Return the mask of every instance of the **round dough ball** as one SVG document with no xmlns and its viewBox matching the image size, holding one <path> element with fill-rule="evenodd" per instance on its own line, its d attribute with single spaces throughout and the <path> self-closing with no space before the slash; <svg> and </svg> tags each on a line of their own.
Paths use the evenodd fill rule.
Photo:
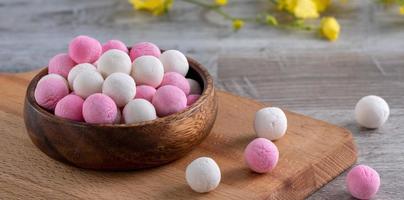
<svg viewBox="0 0 404 200">
<path fill-rule="evenodd" d="M 348 174 L 346 179 L 346 183 L 348 190 L 352 196 L 358 199 L 371 199 L 377 192 L 379 188 L 380 184 L 380 178 L 378 173 L 373 169 L 372 168 L 365 165 L 358 165 L 350 170 Z"/>
<path fill-rule="evenodd" d="M 196 94 L 192 94 L 188 96 L 187 97 L 187 106 L 190 106 L 197 101 L 200 97 L 201 96 Z"/>
<path fill-rule="evenodd" d="M 368 96 L 366 96 L 360 99 L 356 105 L 355 110 L 355 116 L 357 123 L 364 127 L 372 129 L 378 128 L 384 124 L 387 120 L 389 116 L 390 112 L 389 107 L 386 101 L 380 97 L 372 95 Z"/>
<path fill-rule="evenodd" d="M 98 124 L 105 124 L 109 123 L 110 124 L 114 123 L 117 117 L 117 107 L 114 101 L 108 96 L 100 93 L 95 93 L 97 94 L 93 94 L 86 99 L 83 104 L 83 115 L 85 122 L 89 123 Z"/>
<path fill-rule="evenodd" d="M 75 121 L 80 121 L 78 122 L 84 121 L 84 119 L 82 113 L 82 109 L 84 101 L 81 97 L 73 94 L 69 94 L 63 98 L 56 104 L 55 111 L 55 115 L 63 118 L 68 119 Z"/>
<path fill-rule="evenodd" d="M 147 101 L 152 102 L 153 96 L 155 95 L 156 91 L 157 90 L 153 87 L 146 85 L 141 85 L 136 87 L 136 94 L 135 98 L 139 98 L 149 100 Z"/>
<path fill-rule="evenodd" d="M 274 169 L 277 164 L 279 157 L 279 153 L 278 149 L 275 144 L 273 144 L 270 140 L 263 138 L 257 138 L 248 144 L 244 152 L 244 156 L 246 163 L 251 170 L 258 173 L 266 173 Z"/>
<path fill-rule="evenodd" d="M 161 54 L 160 48 L 155 45 L 155 44 L 148 42 L 139 42 L 141 43 L 134 44 L 131 49 L 130 53 L 130 57 L 132 61 L 133 61 L 139 57 L 147 55 L 157 57 L 155 58 L 159 58 Z"/>
<path fill-rule="evenodd" d="M 160 85 L 160 87 L 166 85 L 172 85 L 177 87 L 181 89 L 187 95 L 188 95 L 190 91 L 190 87 L 188 82 L 185 78 L 185 77 L 180 74 L 176 72 L 169 72 L 164 74 L 163 79 Z"/>
<path fill-rule="evenodd" d="M 110 49 L 112 50 L 109 50 L 103 54 L 101 56 L 97 62 L 97 68 L 100 73 L 105 77 L 106 77 L 113 73 L 118 72 L 124 73 L 126 74 L 130 74 L 131 70 L 131 61 L 127 53 L 124 52 L 120 50 L 114 49 Z"/>
<path fill-rule="evenodd" d="M 190 88 L 190 93 L 188 94 L 192 95 L 193 94 L 198 95 L 202 94 L 202 90 L 200 84 L 196 81 L 192 79 L 188 78 L 187 79 L 187 80 L 189 84 Z"/>
<path fill-rule="evenodd" d="M 75 77 L 73 84 L 73 88 L 75 93 L 85 99 L 86 98 L 91 95 L 97 93 L 101 93 L 102 91 L 102 87 L 104 80 L 100 73 L 96 71 L 86 70 L 84 70 Z"/>
<path fill-rule="evenodd" d="M 155 88 L 159 86 L 161 84 L 164 74 L 164 69 L 162 64 L 159 59 L 153 56 L 141 56 L 134 61 L 132 67 L 132 76 L 135 80 L 138 85 L 147 85 L 151 86 Z"/>
<path fill-rule="evenodd" d="M 102 45 L 102 52 L 104 53 L 109 50 L 113 49 L 117 49 L 122 51 L 126 53 L 128 53 L 128 50 L 126 46 L 122 41 L 118 40 L 110 40 L 108 41 Z"/>
<path fill-rule="evenodd" d="M 92 63 L 96 61 L 100 56 L 102 52 L 102 47 L 100 43 L 95 39 L 88 36 L 82 35 L 75 37 L 71 42 L 70 41 L 68 52 L 70 57 L 77 63 Z"/>
<path fill-rule="evenodd" d="M 38 81 L 34 93 L 35 101 L 42 107 L 49 110 L 54 110 L 58 101 L 64 97 L 69 94 L 69 89 L 67 83 L 67 82 L 61 75 L 55 74 L 49 74 L 44 76 Z"/>
<path fill-rule="evenodd" d="M 124 73 L 116 72 L 107 77 L 104 82 L 102 88 L 102 93 L 107 95 L 113 99 L 119 108 L 124 106 L 131 100 L 135 97 L 136 91 L 136 86 L 135 82 L 132 77 Z"/>
<path fill-rule="evenodd" d="M 155 95 L 153 98 L 152 102 L 157 112 L 158 116 L 162 117 L 176 113 L 186 109 L 187 103 L 187 98 L 185 94 L 182 90 L 177 87 L 169 85 L 168 85 L 161 87 L 157 90 Z"/>
<path fill-rule="evenodd" d="M 269 107 L 261 109 L 255 114 L 254 127 L 255 131 L 257 135 L 257 137 L 260 137 L 265 138 L 271 140 L 276 140 L 280 138 L 286 133 L 287 127 L 287 119 L 285 114 L 280 108 L 274 107 Z"/>
<path fill-rule="evenodd" d="M 78 74 L 82 72 L 82 71 L 89 70 L 96 71 L 96 67 L 93 65 L 89 63 L 81 63 L 83 64 L 79 64 L 73 67 L 70 71 L 67 78 L 68 80 L 69 86 L 72 90 L 73 88 L 73 84 L 74 80 Z"/>
<path fill-rule="evenodd" d="M 58 74 L 64 77 L 66 79 L 70 71 L 76 64 L 69 56 L 69 55 L 65 53 L 60 53 L 62 54 L 58 54 L 51 59 L 50 60 L 48 64 L 48 73 L 51 74 L 51 73 Z"/>
<path fill-rule="evenodd" d="M 221 172 L 219 167 L 215 161 L 211 158 L 207 157 L 201 157 L 196 159 L 189 164 L 186 169 L 186 180 L 189 186 L 195 191 L 200 193 L 204 193 L 209 192 L 215 189 L 219 185 L 221 178 Z"/>
<path fill-rule="evenodd" d="M 176 72 L 184 76 L 188 73 L 189 67 L 188 61 L 184 54 L 183 55 L 180 51 L 174 50 L 167 50 L 160 55 L 160 59 L 164 67 L 164 71 L 167 72 Z"/>
<path fill-rule="evenodd" d="M 124 120 L 126 124 L 136 123 L 141 122 L 153 120 L 157 118 L 156 113 L 156 111 L 153 105 L 148 101 L 144 99 L 133 99 L 124 107 L 123 112 Z"/>
</svg>

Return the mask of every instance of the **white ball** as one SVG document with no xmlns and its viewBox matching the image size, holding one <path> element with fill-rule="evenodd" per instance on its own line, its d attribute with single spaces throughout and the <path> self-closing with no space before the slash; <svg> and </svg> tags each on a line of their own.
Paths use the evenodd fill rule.
<svg viewBox="0 0 404 200">
<path fill-rule="evenodd" d="M 216 162 L 212 159 L 208 157 L 200 157 L 189 164 L 186 169 L 186 180 L 189 186 L 195 191 L 201 193 L 205 193 L 213 190 L 219 185 L 221 178 L 221 174 L 220 169 Z"/>
<path fill-rule="evenodd" d="M 96 71 L 96 67 L 93 65 L 89 63 L 83 63 L 75 66 L 71 69 L 68 75 L 68 81 L 70 89 L 73 89 L 73 84 L 74 80 L 78 74 L 82 72 L 82 71 L 89 70 Z"/>
<path fill-rule="evenodd" d="M 106 94 L 107 95 L 113 99 L 119 108 L 120 107 L 125 106 L 128 102 L 134 98 L 136 93 L 136 86 L 135 82 L 132 77 L 124 73 L 118 72 L 114 73 L 113 73 L 106 78 L 103 84 L 102 89 L 102 93 Z"/>
<path fill-rule="evenodd" d="M 147 85 L 151 86 L 155 88 L 159 86 L 161 83 L 163 79 L 164 73 L 164 68 L 160 60 L 153 56 L 141 56 L 136 59 L 133 63 L 132 68 L 132 76 L 135 80 L 138 85 Z"/>
<path fill-rule="evenodd" d="M 128 124 L 147 121 L 156 119 L 157 118 L 156 111 L 153 105 L 148 101 L 144 99 L 133 99 L 124 107 L 123 111 L 123 115 L 125 123 Z"/>
<path fill-rule="evenodd" d="M 101 56 L 97 62 L 98 71 L 105 77 L 106 77 L 113 73 L 117 72 L 121 72 L 126 74 L 130 74 L 131 70 L 131 60 L 128 54 L 120 50 L 114 49 L 112 49 L 107 51 L 103 54 Z"/>
<path fill-rule="evenodd" d="M 184 76 L 188 73 L 189 67 L 188 61 L 184 54 L 183 55 L 180 51 L 174 50 L 167 50 L 160 55 L 160 59 L 163 64 L 165 73 L 166 72 L 176 72 L 181 74 Z"/>
<path fill-rule="evenodd" d="M 255 131 L 258 137 L 265 138 L 271 140 L 276 140 L 280 138 L 286 133 L 287 127 L 287 119 L 285 114 L 280 108 L 274 107 L 267 107 L 257 111 L 255 115 L 254 126 Z"/>
<path fill-rule="evenodd" d="M 378 128 L 384 124 L 388 118 L 390 113 L 388 104 L 387 103 L 383 98 L 377 96 L 371 95 L 370 96 L 366 96 L 360 99 L 356 105 L 355 110 L 355 116 L 357 123 L 364 127 L 374 129 L 374 128 Z"/>
<path fill-rule="evenodd" d="M 102 87 L 104 79 L 103 78 L 100 73 L 96 71 L 88 70 L 84 70 L 75 77 L 73 84 L 73 89 L 75 93 L 83 98 L 86 98 L 92 94 L 102 92 Z"/>
<path fill-rule="evenodd" d="M 190 86 L 190 93 L 188 94 L 199 94 L 199 96 L 202 92 L 202 90 L 200 84 L 196 81 L 192 79 L 187 78 L 187 80 Z"/>
</svg>

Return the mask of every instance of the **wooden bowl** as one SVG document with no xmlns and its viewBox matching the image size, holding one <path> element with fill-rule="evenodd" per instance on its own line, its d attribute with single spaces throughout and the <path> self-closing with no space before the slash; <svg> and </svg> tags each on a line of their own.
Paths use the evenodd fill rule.
<svg viewBox="0 0 404 200">
<path fill-rule="evenodd" d="M 187 77 L 197 80 L 201 85 L 203 92 L 198 101 L 184 111 L 151 121 L 133 124 L 90 124 L 82 122 L 77 122 L 57 117 L 37 104 L 34 97 L 34 90 L 40 78 L 47 74 L 47 69 L 43 70 L 33 78 L 28 87 L 26 93 L 24 109 L 24 119 L 28 135 L 39 149 L 52 158 L 82 168 L 102 170 L 127 170 L 153 167 L 162 165 L 183 157 L 205 139 L 212 129 L 217 113 L 217 101 L 213 84 L 212 78 L 204 67 L 193 59 L 189 58 L 190 70 Z"/>
</svg>

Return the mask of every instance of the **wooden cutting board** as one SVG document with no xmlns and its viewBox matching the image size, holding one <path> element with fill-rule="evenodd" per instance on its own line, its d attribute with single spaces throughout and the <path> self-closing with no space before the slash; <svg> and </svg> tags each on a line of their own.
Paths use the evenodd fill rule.
<svg viewBox="0 0 404 200">
<path fill-rule="evenodd" d="M 277 167 L 270 173 L 261 175 L 251 172 L 243 162 L 243 151 L 247 144 L 255 138 L 252 125 L 255 112 L 264 106 L 253 100 L 240 97 L 224 92 L 218 92 L 219 106 L 218 116 L 211 134 L 199 147 L 184 158 L 162 167 L 139 171 L 117 172 L 102 172 L 79 169 L 53 160 L 41 152 L 33 145 L 25 131 L 22 115 L 23 100 L 27 84 L 36 72 L 21 74 L 0 74 L 0 181 L 0 199 L 36 199 L 40 198 L 53 199 L 189 199 L 193 198 L 204 199 L 303 199 L 334 178 L 354 163 L 357 157 L 356 149 L 351 133 L 347 130 L 315 119 L 291 112 L 286 112 L 288 120 L 288 131 L 283 138 L 275 142 L 280 152 L 280 158 Z M 201 156 L 208 156 L 216 160 L 221 169 L 222 175 L 222 182 L 216 190 L 207 194 L 199 194 L 192 191 L 187 185 L 185 179 L 185 169 L 188 163 Z"/>
</svg>

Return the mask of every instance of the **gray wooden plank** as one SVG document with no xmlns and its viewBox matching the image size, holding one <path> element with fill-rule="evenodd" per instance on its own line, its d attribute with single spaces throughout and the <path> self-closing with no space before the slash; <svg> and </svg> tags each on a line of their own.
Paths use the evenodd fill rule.
<svg viewBox="0 0 404 200">
<path fill-rule="evenodd" d="M 372 94 L 382 96 L 395 108 L 403 108 L 404 94 L 404 53 L 378 54 L 373 54 L 337 52 L 330 53 L 326 52 L 303 52 L 291 55 L 279 53 L 265 56 L 229 55 L 220 57 L 218 64 L 217 86 L 240 95 L 255 98 L 261 101 L 268 102 L 291 109 L 344 109 L 353 108 L 358 100 L 363 96 Z"/>
</svg>

